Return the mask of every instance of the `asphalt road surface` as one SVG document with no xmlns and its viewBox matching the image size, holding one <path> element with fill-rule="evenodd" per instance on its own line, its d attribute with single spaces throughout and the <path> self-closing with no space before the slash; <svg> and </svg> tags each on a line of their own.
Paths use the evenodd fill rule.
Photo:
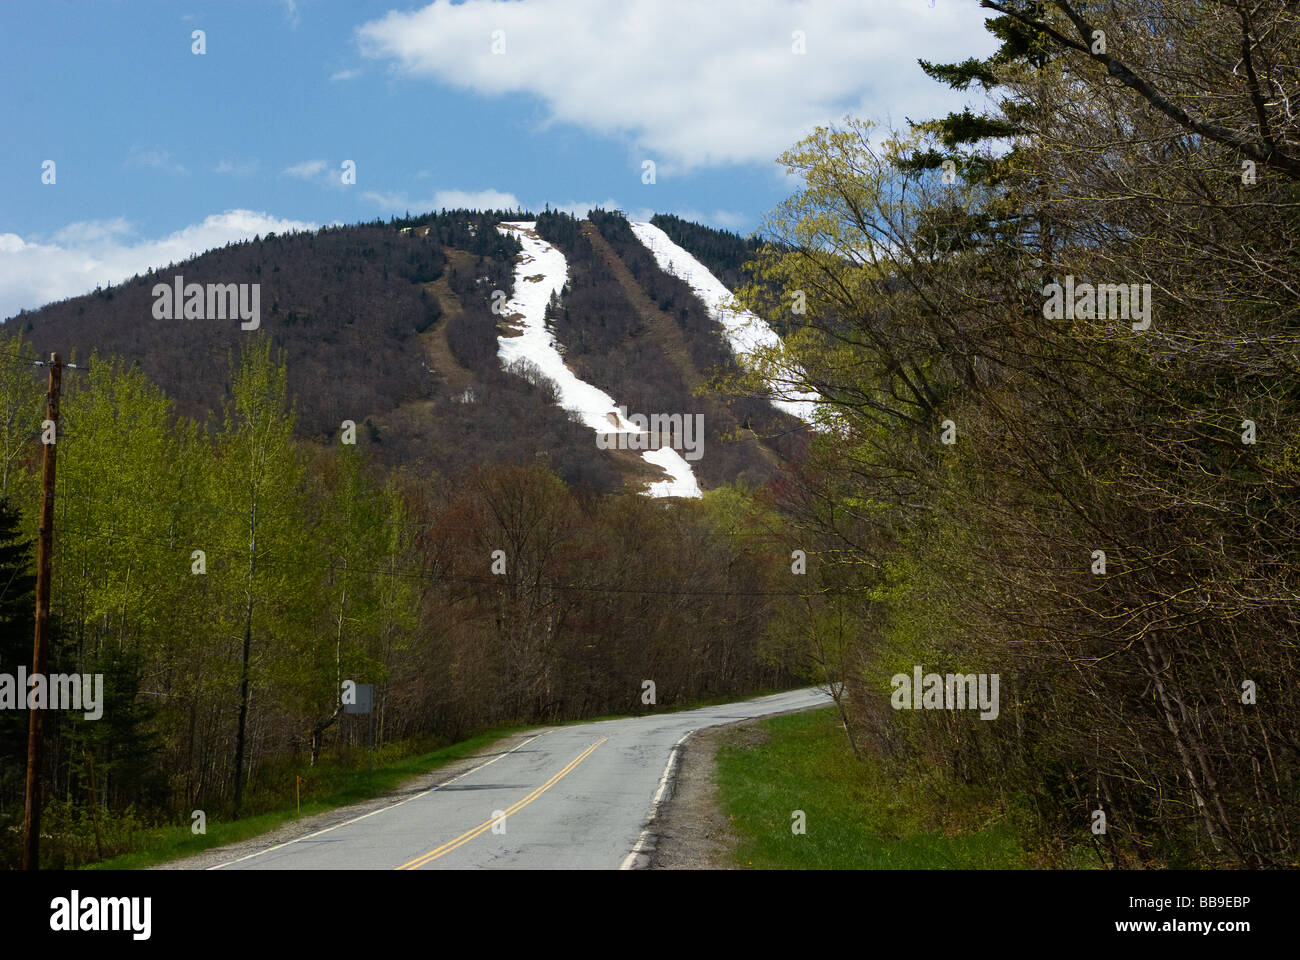
<svg viewBox="0 0 1300 960">
<path fill-rule="evenodd" d="M 743 702 L 664 714 L 551 728 L 518 743 L 506 752 L 485 755 L 478 765 L 445 783 L 306 836 L 217 863 L 209 869 L 614 869 L 641 866 L 654 832 L 646 826 L 667 788 L 675 745 L 692 731 L 756 717 L 815 707 L 831 702 L 820 690 L 797 690 Z"/>
</svg>

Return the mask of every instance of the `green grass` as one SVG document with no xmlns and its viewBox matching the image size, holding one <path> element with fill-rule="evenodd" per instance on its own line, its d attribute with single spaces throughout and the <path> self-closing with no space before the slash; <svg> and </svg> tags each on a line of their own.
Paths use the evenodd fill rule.
<svg viewBox="0 0 1300 960">
<path fill-rule="evenodd" d="M 759 869 L 1022 869 L 1035 865 L 1018 840 L 1013 816 L 994 798 L 926 772 L 913 771 L 903 776 L 891 775 L 880 760 L 855 760 L 833 708 L 763 719 L 759 727 L 767 741 L 755 746 L 744 747 L 745 728 L 729 731 L 717 753 L 717 781 L 721 806 L 741 840 L 734 854 L 737 866 Z M 806 834 L 792 833 L 792 812 L 801 809 L 806 816 Z"/>
</svg>

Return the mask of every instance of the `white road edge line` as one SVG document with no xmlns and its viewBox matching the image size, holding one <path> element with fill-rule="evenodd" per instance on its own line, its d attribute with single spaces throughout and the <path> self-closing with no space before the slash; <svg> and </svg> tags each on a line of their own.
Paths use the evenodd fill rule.
<svg viewBox="0 0 1300 960">
<path fill-rule="evenodd" d="M 331 831 L 360 821 L 376 814 L 390 810 L 412 800 L 417 799 L 468 776 L 506 756 L 515 752 L 542 735 L 538 734 L 523 741 L 513 748 L 459 775 L 412 796 L 346 821 L 274 846 L 266 849 L 206 868 L 206 870 L 213 870 L 251 859 L 318 836 Z"/>
<path fill-rule="evenodd" d="M 657 791 L 652 800 L 649 814 L 642 832 L 634 846 L 620 866 L 619 870 L 631 870 L 638 856 L 646 846 L 653 825 L 674 771 L 681 746 L 696 730 L 689 730 L 673 746 Z"/>
</svg>

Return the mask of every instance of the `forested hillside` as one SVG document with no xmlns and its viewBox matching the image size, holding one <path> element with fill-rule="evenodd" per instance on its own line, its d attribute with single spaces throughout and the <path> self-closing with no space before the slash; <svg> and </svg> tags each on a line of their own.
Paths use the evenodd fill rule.
<svg viewBox="0 0 1300 960">
<path fill-rule="evenodd" d="M 343 680 L 376 684 L 377 744 L 408 752 L 505 723 L 560 720 L 644 709 L 642 680 L 653 677 L 661 706 L 791 681 L 761 655 L 782 555 L 771 549 L 772 524 L 726 489 L 671 509 L 632 492 L 594 500 L 569 487 L 540 460 L 517 466 L 469 463 L 446 478 L 416 466 L 381 472 L 360 445 L 322 446 L 297 436 L 283 359 L 265 334 L 253 336 L 234 359 L 231 396 L 210 432 L 202 430 L 137 370 L 103 358 L 81 376 L 69 369 L 60 427 L 51 672 L 102 673 L 108 707 L 100 720 L 53 712 L 46 725 L 48 863 L 71 865 L 130 848 L 133 834 L 149 822 L 183 822 L 195 808 L 221 819 L 282 804 L 288 771 L 344 756 L 368 734 L 340 712 Z M 30 342 L 12 334 L 3 341 L 4 481 L 0 526 L 0 572 L 4 583 L 0 670 L 27 662 L 31 644 L 31 534 L 36 524 L 40 443 L 31 429 L 44 400 Z M 0 760 L 0 824 L 21 819 L 26 712 L 5 713 Z M 15 863 L 19 832 L 0 828 L 0 858 Z"/>
<path fill-rule="evenodd" d="M 617 472 L 560 410 L 546 401 L 546 387 L 502 370 L 496 358 L 496 318 L 489 309 L 492 289 L 509 289 L 518 244 L 494 231 L 499 215 L 457 211 L 391 223 L 323 228 L 315 233 L 267 237 L 228 246 L 113 287 L 21 314 L 5 326 L 23 331 L 42 355 L 58 349 L 68 359 L 89 360 L 92 352 L 134 363 L 175 402 L 178 412 L 202 424 L 230 397 L 229 359 L 248 335 L 237 320 L 156 319 L 152 288 L 182 275 L 185 283 L 260 283 L 261 329 L 285 355 L 299 434 L 325 443 L 336 438 L 345 419 L 359 424 L 358 442 L 387 466 L 420 462 L 443 474 L 459 472 L 471 437 L 476 463 L 523 463 L 543 453 L 566 481 L 609 492 L 620 483 Z"/>
<path fill-rule="evenodd" d="M 780 547 L 780 522 L 729 485 L 761 486 L 806 441 L 794 435 L 769 403 L 697 392 L 718 372 L 737 373 L 715 323 L 684 284 L 660 272 L 617 214 L 596 215 L 613 240 L 566 215 L 542 214 L 538 229 L 568 257 L 571 282 L 550 315 L 569 364 L 584 378 L 616 392 L 631 411 L 705 414 L 704 501 L 659 504 L 637 493 L 642 478 L 556 405 L 554 385 L 525 363 L 503 368 L 497 345 L 510 320 L 492 307 L 515 284 L 519 243 L 495 229 L 505 214 L 456 211 L 236 243 L 114 287 L 24 313 L 5 325 L 0 350 L 0 611 L 0 673 L 29 662 L 44 381 L 37 359 L 56 349 L 77 364 L 66 371 L 59 427 L 51 671 L 104 676 L 106 710 L 95 720 L 60 711 L 46 721 L 46 863 L 69 866 L 126 851 L 147 824 L 181 822 L 196 808 L 223 819 L 282 805 L 289 770 L 348 761 L 368 732 L 342 713 L 342 682 L 376 684 L 376 746 L 399 756 L 501 725 L 645 710 L 642 681 L 654 679 L 659 706 L 791 683 L 796 675 L 767 655 L 776 609 L 796 599 L 780 581 L 790 550 Z M 261 323 L 247 331 L 237 319 L 166 319 L 155 316 L 153 286 L 186 283 L 259 283 Z M 27 713 L 0 715 L 0 863 L 16 863 Z"/>
<path fill-rule="evenodd" d="M 741 298 L 753 311 L 786 318 L 788 357 L 843 419 L 783 481 L 775 502 L 802 527 L 815 586 L 849 596 L 814 602 L 812 650 L 836 686 L 853 749 L 891 760 L 901 777 L 925 770 L 988 790 L 1007 811 L 1025 811 L 1051 853 L 1116 867 L 1206 866 L 1296 867 L 1300 810 L 1300 703 L 1295 546 L 1300 529 L 1300 257 L 1300 139 L 1292 103 L 1300 23 L 1292 4 L 1191 5 L 1180 2 L 1085 4 L 991 1 L 995 56 L 922 66 L 940 83 L 992 91 L 995 107 L 922 122 L 890 139 L 864 119 L 819 129 L 781 158 L 804 186 L 769 217 L 767 245 Z M 1001 711 L 994 716 L 905 700 L 914 674 L 1000 676 Z"/>
</svg>

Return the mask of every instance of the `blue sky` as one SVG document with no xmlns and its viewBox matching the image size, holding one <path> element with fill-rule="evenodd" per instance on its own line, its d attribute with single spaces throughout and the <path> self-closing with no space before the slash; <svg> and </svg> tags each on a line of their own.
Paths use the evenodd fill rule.
<svg viewBox="0 0 1300 960">
<path fill-rule="evenodd" d="M 341 0 L 80 0 L 5 0 L 0 47 L 7 81 L 0 111 L 5 136 L 0 143 L 0 318 L 254 233 L 370 219 L 452 205 L 559 206 L 581 214 L 590 205 L 618 206 L 636 217 L 667 211 L 743 233 L 760 228 L 763 215 L 798 187 L 782 176 L 775 157 L 814 127 L 852 113 L 895 124 L 940 114 L 965 100 L 924 77 L 915 59 L 949 60 L 988 54 L 994 48 L 975 0 L 447 0 L 402 6 Z M 356 184 L 340 182 L 345 160 L 356 163 Z M 192 31 L 203 30 L 206 53 L 194 54 Z M 54 161 L 54 184 L 41 183 L 44 162 Z M 654 184 L 642 183 L 645 161 L 656 163 Z"/>
</svg>

